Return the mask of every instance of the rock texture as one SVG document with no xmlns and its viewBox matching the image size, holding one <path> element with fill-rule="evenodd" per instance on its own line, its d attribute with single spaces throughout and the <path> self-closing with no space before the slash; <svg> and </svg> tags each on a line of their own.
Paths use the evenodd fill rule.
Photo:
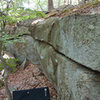
<svg viewBox="0 0 100 100">
<path fill-rule="evenodd" d="M 36 61 L 37 62 L 36 58 L 35 61 L 28 58 L 35 56 L 34 55 L 34 53 L 36 53 L 40 62 L 43 71 L 48 78 L 54 85 L 58 92 L 58 100 L 99 100 L 100 98 L 100 27 L 100 15 L 69 15 L 71 16 L 67 16 L 60 18 L 56 17 L 50 18 L 46 20 L 38 22 L 37 24 L 31 25 L 30 29 L 31 35 L 31 37 L 29 36 L 24 37 L 25 40 L 27 40 L 27 44 L 22 46 L 23 45 L 13 45 L 14 48 L 8 50 L 12 50 L 13 54 L 16 54 L 19 59 L 22 59 L 26 57 L 27 59 L 33 63 Z M 11 47 L 9 45 L 7 48 Z"/>
<path fill-rule="evenodd" d="M 93 70 L 100 71 L 100 36 L 100 15 L 83 15 L 85 16 L 79 15 L 71 15 L 73 16 L 69 16 L 61 18 L 62 19 L 56 18 L 52 18 L 42 22 L 38 23 L 33 31 L 32 36 L 33 37 L 36 39 L 39 39 L 40 41 L 44 41 L 52 45 L 55 49 L 71 59 Z M 35 29 L 35 33 L 34 31 Z"/>
<path fill-rule="evenodd" d="M 35 46 L 37 47 L 38 52 L 40 56 L 40 60 L 42 67 L 42 69 L 45 74 L 50 80 L 54 85 L 57 90 L 58 94 L 58 100 L 99 100 L 100 98 L 100 73 L 98 72 L 90 71 L 92 70 L 88 69 L 81 65 L 74 62 L 70 59 L 61 54 L 60 54 L 52 48 L 52 46 L 39 42 L 35 42 Z"/>
<path fill-rule="evenodd" d="M 6 51 L 10 52 L 18 59 L 20 63 L 24 63 L 22 62 L 26 59 L 28 61 L 32 62 L 34 64 L 39 64 L 39 61 L 37 60 L 37 56 L 36 56 L 34 47 L 32 46 L 34 45 L 33 38 L 30 36 L 23 36 L 22 39 L 23 42 L 19 42 L 13 43 L 10 44 L 10 43 L 5 46 L 6 50 Z"/>
<path fill-rule="evenodd" d="M 34 39 L 35 39 L 34 43 L 34 47 L 35 47 L 40 57 L 40 62 L 42 66 L 42 68 L 46 76 L 51 80 L 58 92 L 58 96 L 59 96 L 58 100 L 99 100 L 100 98 L 100 77 L 99 79 L 100 73 L 100 43 L 100 22 L 100 15 L 71 15 L 73 16 L 68 16 L 61 18 L 56 17 L 47 19 L 46 21 L 38 22 L 38 24 L 32 26 L 30 30 L 31 30 L 31 34 Z"/>
</svg>

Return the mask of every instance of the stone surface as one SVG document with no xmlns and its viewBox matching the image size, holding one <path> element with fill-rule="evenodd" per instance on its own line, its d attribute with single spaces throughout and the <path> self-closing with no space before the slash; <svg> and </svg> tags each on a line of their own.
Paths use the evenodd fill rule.
<svg viewBox="0 0 100 100">
<path fill-rule="evenodd" d="M 42 68 L 43 71 L 48 78 L 54 85 L 57 90 L 58 94 L 58 99 L 56 100 L 99 100 L 100 98 L 100 74 L 99 72 L 95 72 L 89 69 L 88 69 L 81 65 L 74 62 L 68 58 L 63 55 L 60 54 L 54 50 L 51 46 L 46 44 L 42 42 L 34 41 L 34 45 L 37 50 L 37 52 L 40 56 L 40 61 Z"/>
<path fill-rule="evenodd" d="M 77 16 L 73 15 L 73 16 L 66 17 L 61 19 L 60 22 L 60 48 L 61 46 L 60 52 L 64 53 L 66 56 L 81 64 L 86 66 L 87 67 L 92 69 L 93 70 L 100 71 L 100 27 L 99 29 L 100 25 L 100 15 L 91 15 L 81 16 Z M 64 25 L 67 24 L 66 26 Z"/>
<path fill-rule="evenodd" d="M 33 30 L 31 26 L 31 36 L 35 39 L 34 42 L 34 47 L 37 51 L 42 68 L 43 71 L 48 78 L 54 85 L 58 92 L 58 100 L 99 100 L 100 98 L 100 40 L 100 15 L 83 15 L 85 16 L 79 15 L 72 15 L 70 16 L 66 16 L 62 18 L 50 18 L 42 22 L 37 23 L 33 28 Z"/>
<path fill-rule="evenodd" d="M 19 26 L 21 27 L 17 27 L 15 33 L 16 34 L 30 34 L 29 29 L 28 31 L 28 27 L 24 26 Z"/>
<path fill-rule="evenodd" d="M 67 57 L 68 57 L 77 62 L 91 69 L 96 71 L 100 71 L 100 27 L 100 15 L 70 15 L 72 16 L 67 16 L 62 18 L 58 18 L 56 17 L 48 19 L 45 21 L 39 23 L 35 25 L 35 29 L 33 26 L 33 31 L 31 35 L 36 39 L 39 39 L 40 41 L 44 41 L 50 44 L 57 50 L 62 53 Z"/>
<path fill-rule="evenodd" d="M 34 45 L 33 40 L 33 38 L 29 36 L 23 36 L 22 40 L 25 42 L 22 42 L 10 43 L 5 46 L 6 50 L 7 51 L 13 54 L 19 61 L 21 63 L 26 59 L 28 61 L 32 62 L 34 64 L 39 64 L 39 62 L 35 53 L 35 50 L 33 46 Z"/>
<path fill-rule="evenodd" d="M 28 42 L 24 43 L 20 43 L 12 44 L 8 45 L 7 50 L 12 52 L 21 61 L 25 60 L 23 59 L 25 58 L 33 63 L 37 62 L 37 59 L 33 60 L 35 53 L 38 57 L 43 71 L 48 78 L 54 85 L 57 90 L 58 94 L 58 100 L 99 100 L 100 98 L 100 15 L 69 15 L 71 16 L 67 16 L 60 18 L 56 17 L 47 19 L 48 20 L 41 21 L 36 24 L 32 25 L 30 28 L 31 36 L 33 37 L 28 36 L 22 37 Z M 35 58 L 37 58 L 36 55 Z"/>
</svg>

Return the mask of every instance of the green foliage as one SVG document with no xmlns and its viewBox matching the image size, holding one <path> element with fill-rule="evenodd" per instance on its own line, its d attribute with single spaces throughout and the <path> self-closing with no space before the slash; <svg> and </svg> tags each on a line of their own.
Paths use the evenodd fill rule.
<svg viewBox="0 0 100 100">
<path fill-rule="evenodd" d="M 6 22 L 10 25 L 16 24 L 18 21 L 28 20 L 29 19 L 33 19 L 37 17 L 38 16 L 39 17 L 43 17 L 46 15 L 40 11 L 33 10 L 29 9 L 26 9 L 22 7 L 17 8 L 11 9 L 10 10 L 9 14 L 5 17 L 4 15 L 1 19 L 6 20 L 8 21 Z M 16 10 L 16 11 L 15 12 L 15 10 Z"/>
<path fill-rule="evenodd" d="M 1 8 L 0 6 L 0 13 L 1 11 L 0 16 L 0 23 L 1 21 L 0 25 L 1 29 L 0 32 L 1 30 L 0 37 L 0 42 L 2 42 L 2 53 L 4 50 L 4 45 L 8 43 L 22 42 L 26 42 L 20 39 L 22 38 L 18 36 L 21 34 L 13 35 L 8 35 L 6 32 L 5 26 L 8 25 L 15 25 L 17 22 L 25 20 L 32 19 L 36 18 L 37 16 L 39 17 L 43 17 L 46 15 L 40 11 L 38 11 L 30 9 L 26 9 L 23 7 L 16 6 L 15 2 L 16 3 L 17 2 L 18 4 L 18 1 L 16 0 L 17 1 L 12 1 L 9 5 L 7 1 L 1 0 L 0 3 Z M 14 73 L 16 70 L 16 64 L 14 62 L 17 60 L 15 59 L 5 59 L 7 64 L 7 66 L 9 66 L 12 70 L 13 68 Z M 0 66 L 0 70 L 4 69 L 3 68 L 3 62 L 1 62 Z M 18 0 L 22 3 L 23 0 Z M 7 7 L 8 6 L 10 7 Z"/>
<path fill-rule="evenodd" d="M 1 82 L 0 81 L 0 86 L 1 88 L 4 84 L 3 81 L 4 83 L 4 79 L 3 76 L 0 80 Z"/>
<path fill-rule="evenodd" d="M 3 21 L 7 21 L 5 22 L 10 25 L 14 25 L 19 21 L 21 21 L 29 19 L 33 19 L 37 17 L 38 16 L 39 17 L 43 17 L 46 15 L 40 11 L 38 11 L 30 9 L 25 9 L 24 7 L 14 6 L 16 4 L 13 4 L 19 1 L 17 1 L 15 1 L 11 3 L 9 8 L 8 8 L 4 6 L 8 4 L 4 1 L 3 2 L 3 3 L 0 2 L 1 5 L 2 3 L 2 9 L 0 6 L 0 11 L 4 13 L 2 14 L 4 15 L 0 16 L 0 21 L 1 21 L 0 25 Z M 23 1 L 20 0 L 20 1 L 21 2 Z"/>
<path fill-rule="evenodd" d="M 2 84 L 0 82 L 0 87 L 2 87 Z"/>
<path fill-rule="evenodd" d="M 46 16 L 43 12 L 34 10 L 34 14 L 39 17 L 45 17 Z"/>
<path fill-rule="evenodd" d="M 0 36 L 0 41 L 2 41 L 4 47 L 5 44 L 11 43 L 22 42 L 26 42 L 22 40 L 21 37 L 18 37 L 23 34 L 10 35 L 3 33 L 5 34 L 2 34 L 1 38 Z"/>
<path fill-rule="evenodd" d="M 5 59 L 8 69 L 10 68 L 12 70 L 12 74 L 13 73 L 17 71 L 16 65 L 17 66 L 16 62 L 19 60 L 15 58 L 12 59 L 12 58 L 8 59 Z M 3 69 L 3 65 L 4 67 L 3 62 L 1 62 L 0 65 L 0 71 L 4 70 Z"/>
<path fill-rule="evenodd" d="M 0 63 L 0 71 L 4 70 L 3 69 L 3 66 L 2 68 L 3 64 L 4 63 Z"/>
<path fill-rule="evenodd" d="M 90 2 L 90 6 L 94 5 L 99 3 L 100 5 L 100 1 L 98 0 L 92 0 L 94 1 Z"/>
</svg>

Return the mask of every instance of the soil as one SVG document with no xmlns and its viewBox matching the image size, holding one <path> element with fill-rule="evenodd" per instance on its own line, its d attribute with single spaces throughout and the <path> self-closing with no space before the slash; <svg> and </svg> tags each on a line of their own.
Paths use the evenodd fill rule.
<svg viewBox="0 0 100 100">
<path fill-rule="evenodd" d="M 10 91 L 21 90 L 27 89 L 38 88 L 45 87 L 49 87 L 50 97 L 51 100 L 57 100 L 57 93 L 51 82 L 47 79 L 43 73 L 41 72 L 40 67 L 39 65 L 34 65 L 30 63 L 29 63 L 27 67 L 23 70 L 19 70 L 15 73 L 14 74 L 10 74 L 8 78 L 8 83 L 10 90 Z M 7 100 L 7 97 L 4 86 L 0 88 L 0 100 Z"/>
</svg>

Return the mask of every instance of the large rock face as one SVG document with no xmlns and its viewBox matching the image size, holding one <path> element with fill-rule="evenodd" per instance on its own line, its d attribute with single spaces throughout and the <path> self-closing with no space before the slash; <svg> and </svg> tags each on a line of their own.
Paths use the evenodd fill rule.
<svg viewBox="0 0 100 100">
<path fill-rule="evenodd" d="M 14 48 L 10 49 L 8 51 L 13 50 L 10 52 L 12 52 L 20 59 L 27 57 L 33 64 L 37 60 L 30 60 L 29 58 L 34 56 L 34 52 L 37 55 L 42 67 L 42 69 L 48 78 L 54 85 L 57 90 L 58 94 L 58 100 L 99 100 L 100 98 L 100 15 L 73 15 L 71 16 L 66 16 L 62 18 L 54 17 L 55 18 L 50 18 L 46 20 L 38 22 L 37 24 L 33 25 L 30 27 L 31 37 L 29 36 L 24 37 L 25 40 L 27 40 L 27 45 L 13 45 Z M 10 45 L 6 48 L 11 48 Z M 29 55 L 31 56 L 27 56 L 27 54 Z"/>
<path fill-rule="evenodd" d="M 68 57 L 74 61 L 79 63 L 91 69 L 96 71 L 100 71 L 100 15 L 83 15 L 85 16 L 71 15 L 73 16 L 69 16 L 61 18 L 62 19 L 56 18 L 52 18 L 42 22 L 38 23 L 35 27 L 35 29 L 33 28 L 35 30 L 31 35 L 36 39 L 40 39 L 38 40 L 44 41 L 52 45 L 55 49 L 63 54 L 67 57 Z"/>
<path fill-rule="evenodd" d="M 38 42 L 35 41 L 35 46 L 37 49 L 37 51 L 40 56 L 40 61 L 42 66 L 42 70 L 43 70 L 45 74 L 48 78 L 54 85 L 57 90 L 58 94 L 58 100 L 99 100 L 100 98 L 100 74 L 99 72 L 95 72 L 89 69 L 88 69 L 81 65 L 74 62 L 70 59 L 66 57 L 65 56 L 60 54 L 51 46 L 44 43 Z"/>
<path fill-rule="evenodd" d="M 79 15 L 71 15 L 73 16 L 69 16 L 61 18 L 52 18 L 48 19 L 45 21 L 40 22 L 34 26 L 31 27 L 31 34 L 34 39 L 35 39 L 34 44 L 34 48 L 36 48 L 37 52 L 40 57 L 40 62 L 42 66 L 42 68 L 45 74 L 52 82 L 57 90 L 59 95 L 58 100 L 99 100 L 100 98 L 100 27 L 100 15 L 83 15 L 85 16 Z"/>
</svg>

